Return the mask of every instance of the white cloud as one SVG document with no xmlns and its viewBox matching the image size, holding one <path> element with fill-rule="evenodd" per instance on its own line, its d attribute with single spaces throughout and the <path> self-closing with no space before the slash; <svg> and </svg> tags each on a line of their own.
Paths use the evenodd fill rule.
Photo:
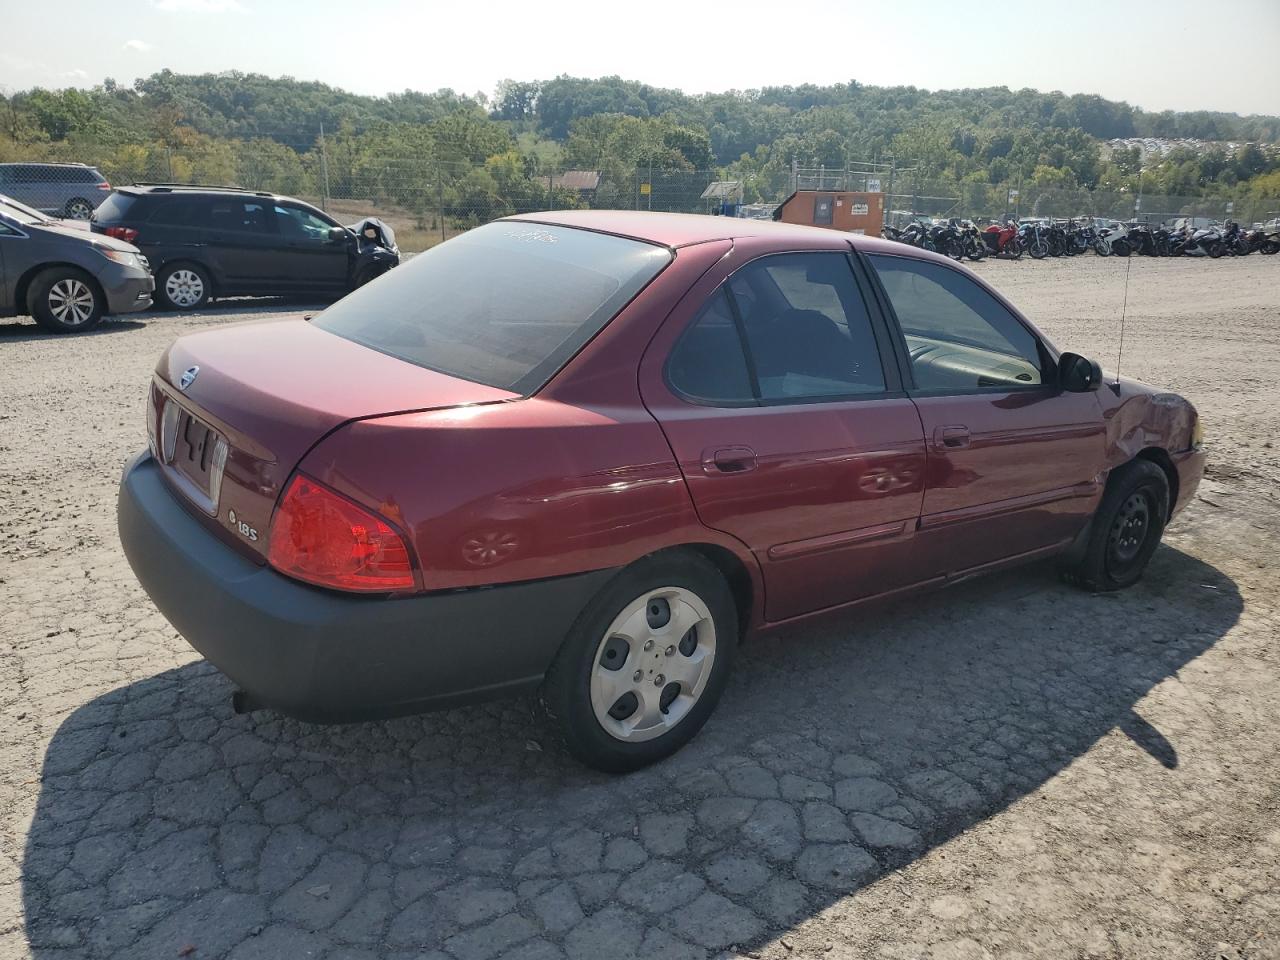
<svg viewBox="0 0 1280 960">
<path fill-rule="evenodd" d="M 88 73 L 82 69 L 76 68 L 64 73 L 64 78 L 75 80 L 82 80 L 88 78 Z"/>
<path fill-rule="evenodd" d="M 217 14 L 231 12 L 240 12 L 244 9 L 239 0 L 153 0 L 154 5 L 158 10 L 166 12 L 185 12 Z"/>
<path fill-rule="evenodd" d="M 138 39 L 132 39 L 127 41 L 122 46 L 123 50 L 137 52 L 146 52 L 153 49 L 153 45 L 145 41 Z"/>
</svg>

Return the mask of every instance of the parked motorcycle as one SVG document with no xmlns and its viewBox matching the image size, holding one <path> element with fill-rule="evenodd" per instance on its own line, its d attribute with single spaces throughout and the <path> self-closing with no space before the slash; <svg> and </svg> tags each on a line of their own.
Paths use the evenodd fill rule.
<svg viewBox="0 0 1280 960">
<path fill-rule="evenodd" d="M 1127 232 L 1121 228 L 1104 228 L 1099 232 L 1094 244 L 1095 253 L 1100 256 L 1115 256 L 1128 257 L 1131 251 L 1127 238 Z"/>
<path fill-rule="evenodd" d="M 1040 260 L 1049 255 L 1050 251 L 1048 233 L 1043 224 L 1037 221 L 1032 221 L 1022 225 L 1019 235 L 1024 247 L 1033 259 Z"/>
<path fill-rule="evenodd" d="M 1222 240 L 1228 253 L 1237 256 L 1244 256 L 1251 252 L 1252 248 L 1246 234 L 1236 221 L 1228 221 L 1222 235 Z"/>
<path fill-rule="evenodd" d="M 987 255 L 988 250 L 975 224 L 968 219 L 957 222 L 956 227 L 964 255 L 971 261 L 979 261 Z"/>
<path fill-rule="evenodd" d="M 1016 260 L 1021 258 L 1024 248 L 1017 224 L 1010 219 L 1006 219 L 1003 223 L 990 225 L 982 233 L 982 238 L 990 254 Z"/>
<path fill-rule="evenodd" d="M 932 249 L 956 260 L 962 260 L 964 256 L 964 249 L 959 232 L 953 224 L 948 222 L 935 225 L 929 231 L 929 239 L 933 245 Z"/>
<path fill-rule="evenodd" d="M 1211 227 L 1189 231 L 1185 239 L 1174 247 L 1174 255 L 1197 256 L 1206 256 L 1216 259 L 1221 257 L 1227 252 L 1227 248 L 1222 238 L 1222 232 L 1217 228 Z"/>
</svg>

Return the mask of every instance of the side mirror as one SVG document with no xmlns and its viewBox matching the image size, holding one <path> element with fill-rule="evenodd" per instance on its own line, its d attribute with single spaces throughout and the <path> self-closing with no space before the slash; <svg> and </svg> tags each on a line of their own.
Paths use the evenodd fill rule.
<svg viewBox="0 0 1280 960">
<path fill-rule="evenodd" d="M 1060 356 L 1058 366 L 1058 378 L 1061 389 L 1070 392 L 1087 392 L 1099 390 L 1103 379 L 1102 369 L 1097 362 L 1067 351 Z"/>
<path fill-rule="evenodd" d="M 339 242 L 344 241 L 350 236 L 350 232 L 346 228 L 339 226 L 335 226 L 330 228 L 328 235 L 329 242 Z"/>
</svg>

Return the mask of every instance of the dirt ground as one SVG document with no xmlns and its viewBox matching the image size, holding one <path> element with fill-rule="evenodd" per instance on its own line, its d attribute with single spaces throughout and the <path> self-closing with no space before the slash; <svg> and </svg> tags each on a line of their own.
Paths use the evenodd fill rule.
<svg viewBox="0 0 1280 960">
<path fill-rule="evenodd" d="M 1115 366 L 1124 271 L 1132 270 L 1123 372 L 1180 391 L 1200 406 L 1211 448 L 1210 480 L 1168 533 L 1144 582 L 1126 593 L 1095 598 L 1062 585 L 1047 566 L 1030 568 L 749 644 L 718 712 L 695 742 L 670 761 L 623 779 L 587 772 L 558 751 L 526 700 L 376 724 L 329 729 L 230 711 L 230 686 L 173 633 L 136 584 L 117 543 L 114 502 L 121 464 L 144 444 L 143 395 L 155 358 L 173 337 L 206 326 L 303 310 L 278 303 L 118 321 L 82 338 L 47 338 L 26 321 L 0 321 L 0 958 L 491 958 L 1008 958 L 1280 958 L 1280 583 L 1273 558 L 1280 521 L 1280 257 L 1238 260 L 1075 260 L 978 265 L 1060 344 Z"/>
</svg>

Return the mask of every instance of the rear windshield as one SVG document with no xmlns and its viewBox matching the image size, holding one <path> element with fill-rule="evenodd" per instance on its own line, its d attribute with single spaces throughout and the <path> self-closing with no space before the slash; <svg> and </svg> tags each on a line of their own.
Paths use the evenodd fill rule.
<svg viewBox="0 0 1280 960">
<path fill-rule="evenodd" d="M 130 209 L 137 200 L 136 196 L 113 191 L 95 210 L 92 219 L 98 222 L 109 222 L 123 220 L 128 214 Z"/>
<path fill-rule="evenodd" d="M 430 250 L 328 308 L 315 319 L 316 326 L 379 351 L 433 370 L 526 395 L 533 393 L 672 260 L 668 249 L 648 243 L 564 227 L 514 221 L 502 221 L 476 228 Z"/>
</svg>

